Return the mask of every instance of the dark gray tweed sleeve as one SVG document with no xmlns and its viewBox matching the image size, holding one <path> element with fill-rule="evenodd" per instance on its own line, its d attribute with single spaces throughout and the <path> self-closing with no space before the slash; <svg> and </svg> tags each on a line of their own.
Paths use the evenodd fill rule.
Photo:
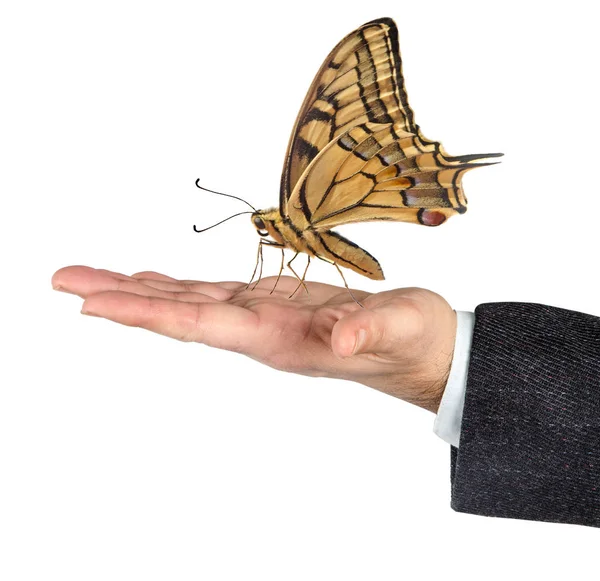
<svg viewBox="0 0 600 581">
<path fill-rule="evenodd" d="M 600 318 L 585 314 L 537 304 L 511 303 L 481 304 L 475 311 L 475 323 L 459 449 L 451 447 L 452 508 L 457 511 L 481 515 L 576 524 L 600 527 Z"/>
</svg>

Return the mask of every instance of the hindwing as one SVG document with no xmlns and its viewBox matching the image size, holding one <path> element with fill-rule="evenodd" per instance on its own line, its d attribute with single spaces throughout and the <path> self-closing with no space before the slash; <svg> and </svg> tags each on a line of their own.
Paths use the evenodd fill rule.
<svg viewBox="0 0 600 581">
<path fill-rule="evenodd" d="M 460 180 L 467 170 L 490 163 L 476 163 L 478 159 L 490 157 L 490 154 L 453 157 L 445 155 L 437 142 L 425 142 L 421 138 L 391 124 L 379 124 L 365 123 L 339 136 L 326 146 L 311 163 L 299 180 L 287 204 L 288 217 L 298 229 L 326 230 L 346 223 L 380 220 L 392 220 L 434 226 L 441 224 L 451 215 L 465 212 L 467 203 Z"/>
</svg>

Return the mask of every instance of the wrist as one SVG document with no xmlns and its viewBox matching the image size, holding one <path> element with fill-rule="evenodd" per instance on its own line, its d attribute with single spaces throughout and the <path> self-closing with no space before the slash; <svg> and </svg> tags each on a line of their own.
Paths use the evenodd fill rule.
<svg viewBox="0 0 600 581">
<path fill-rule="evenodd" d="M 456 312 L 443 300 L 436 307 L 427 309 L 424 313 L 421 333 L 411 341 L 412 345 L 407 345 L 402 351 L 406 356 L 397 361 L 387 392 L 433 413 L 437 414 L 450 374 L 453 357 L 457 326 Z"/>
<path fill-rule="evenodd" d="M 449 308 L 438 320 L 438 325 L 434 325 L 436 341 L 432 342 L 429 361 L 427 379 L 429 383 L 429 389 L 425 390 L 420 407 L 437 414 L 450 374 L 455 346 L 457 327 L 457 313 L 446 304 Z"/>
</svg>

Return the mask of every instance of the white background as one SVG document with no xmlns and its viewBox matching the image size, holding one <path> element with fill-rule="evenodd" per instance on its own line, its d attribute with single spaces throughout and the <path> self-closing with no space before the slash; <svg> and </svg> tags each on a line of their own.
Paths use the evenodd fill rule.
<svg viewBox="0 0 600 581">
<path fill-rule="evenodd" d="M 456 309 L 471 310 L 484 301 L 538 301 L 598 315 L 598 137 L 600 133 L 597 18 L 589 2 L 354 2 L 196 2 L 5 2 L 0 13 L 1 94 L 2 348 L 0 407 L 0 578 L 4 580 L 231 580 L 434 579 L 449 574 L 468 579 L 575 579 L 596 574 L 600 531 L 584 527 L 478 517 L 453 512 L 449 506 L 449 448 L 432 434 L 433 415 L 357 384 L 304 378 L 274 371 L 248 359 L 79 315 L 80 298 L 51 291 L 51 274 L 63 265 L 82 264 L 130 273 L 151 268 L 179 278 L 246 280 L 253 268 L 257 236 L 246 215 L 200 236 L 191 230 L 246 208 L 240 203 L 200 192 L 193 184 L 199 176 L 207 187 L 240 195 L 259 208 L 276 204 L 282 162 L 292 124 L 310 81 L 327 53 L 348 31 L 375 17 L 389 16 L 397 20 L 409 98 L 425 136 L 440 140 L 451 154 L 504 151 L 503 164 L 471 172 L 464 180 L 470 211 L 436 230 L 401 224 L 355 225 L 343 231 L 380 259 L 388 280 L 374 283 L 348 272 L 349 284 L 371 290 L 420 285 L 442 293 Z M 338 284 L 335 270 L 315 263 L 309 277 Z M 274 253 L 266 264 L 275 274 L 279 261 Z"/>
</svg>

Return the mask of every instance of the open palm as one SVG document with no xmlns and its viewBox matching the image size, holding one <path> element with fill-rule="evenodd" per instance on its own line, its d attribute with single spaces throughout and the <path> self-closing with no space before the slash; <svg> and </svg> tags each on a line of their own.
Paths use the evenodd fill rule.
<svg viewBox="0 0 600 581">
<path fill-rule="evenodd" d="M 263 279 L 254 289 L 241 282 L 210 282 L 176 279 L 153 272 L 142 272 L 129 276 L 114 272 L 81 266 L 70 266 L 57 271 L 52 278 L 53 288 L 85 298 L 81 313 L 102 317 L 126 325 L 140 327 L 183 341 L 193 341 L 219 348 L 242 353 L 274 368 L 311 376 L 327 376 L 357 381 L 435 411 L 444 388 L 452 357 L 455 329 L 455 313 L 441 296 L 423 289 L 400 289 L 374 294 L 354 290 L 353 294 L 366 308 L 361 308 L 345 288 L 311 282 L 307 283 L 309 295 L 301 288 L 292 299 L 287 298 L 297 287 L 297 279 L 283 276 L 272 293 L 275 277 Z"/>
</svg>

